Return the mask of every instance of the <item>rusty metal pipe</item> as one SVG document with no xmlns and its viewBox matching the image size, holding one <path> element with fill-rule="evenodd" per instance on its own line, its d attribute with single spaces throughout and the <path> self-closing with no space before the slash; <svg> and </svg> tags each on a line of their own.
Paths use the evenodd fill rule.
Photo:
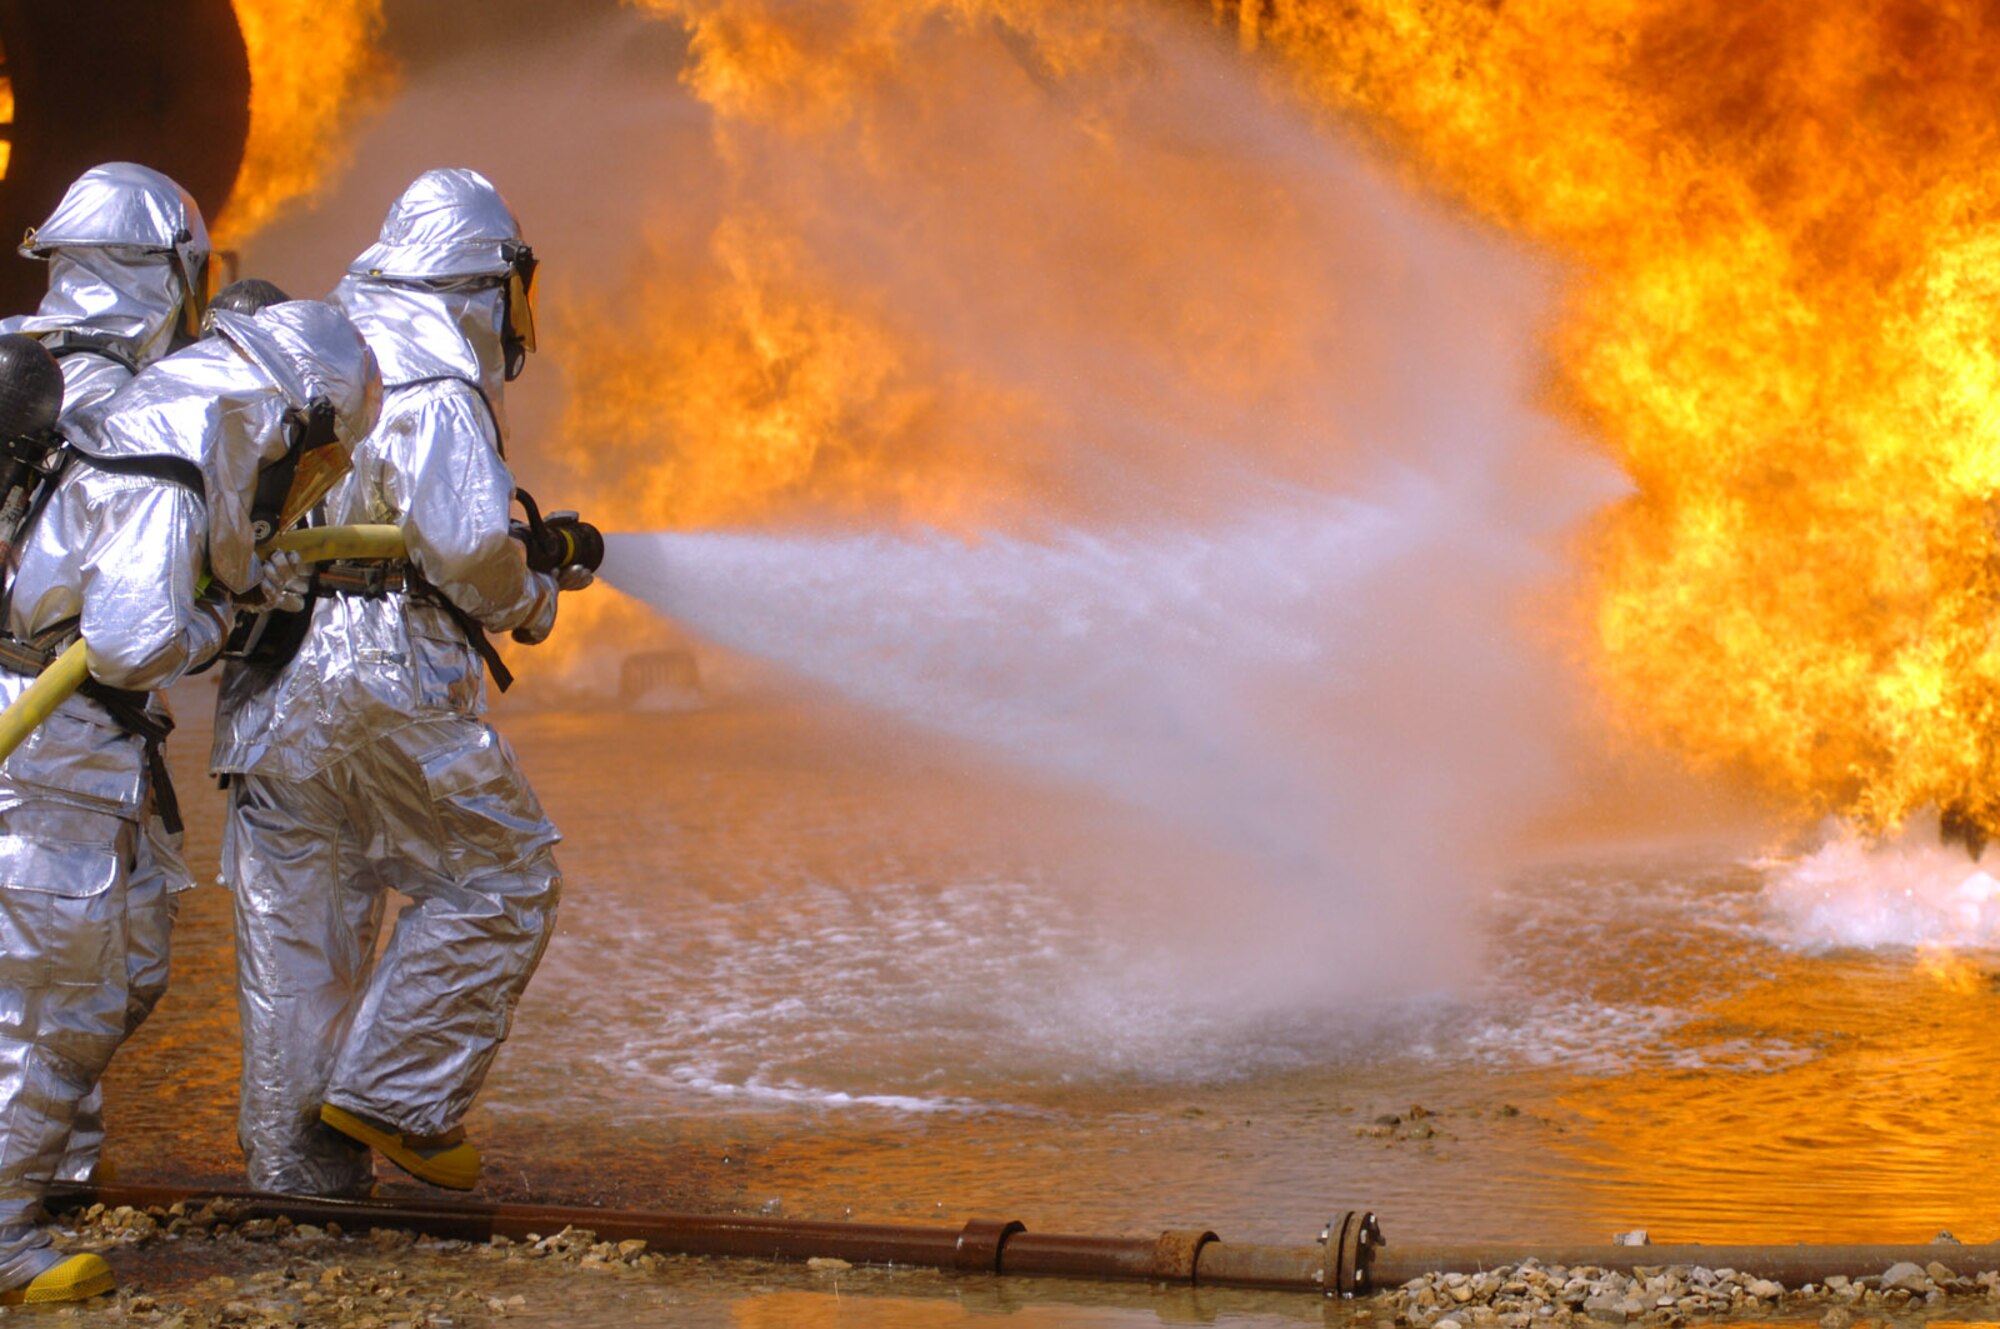
<svg viewBox="0 0 2000 1329">
<path fill-rule="evenodd" d="M 322 1226 L 335 1222 L 348 1231 L 379 1227 L 409 1230 L 436 1237 L 481 1242 L 499 1235 L 517 1240 L 577 1226 L 612 1241 L 642 1239 L 656 1252 L 770 1259 L 840 1258 L 856 1263 L 917 1265 L 961 1272 L 1246 1286 L 1319 1292 L 1328 1280 L 1329 1249 L 1337 1260 L 1341 1244 L 1282 1247 L 1227 1245 L 1208 1230 L 1171 1230 L 1142 1238 L 1030 1233 L 1021 1223 L 974 1219 L 959 1228 L 920 1228 L 860 1223 L 597 1209 L 584 1207 L 412 1199 L 341 1200 L 156 1186 L 63 1187 L 50 1195 L 49 1208 L 61 1212 L 94 1203 L 143 1209 L 221 1200 L 232 1206 L 235 1221 L 279 1218 Z"/>
<path fill-rule="evenodd" d="M 221 1199 L 234 1208 L 234 1221 L 275 1218 L 352 1230 L 382 1227 L 480 1243 L 498 1235 L 518 1240 L 571 1227 L 590 1230 L 605 1241 L 644 1240 L 656 1252 L 779 1260 L 829 1257 L 867 1264 L 903 1264 L 972 1273 L 1124 1280 L 1351 1294 L 1394 1287 L 1430 1273 L 1473 1272 L 1518 1264 L 1531 1257 L 1547 1264 L 1632 1272 L 1636 1267 L 1677 1265 L 1732 1269 L 1796 1288 L 1841 1273 L 1855 1278 L 1880 1273 L 1896 1262 L 1943 1262 L 1961 1275 L 2000 1267 L 2000 1244 L 1792 1246 L 1387 1244 L 1370 1213 L 1335 1214 L 1316 1243 L 1293 1246 L 1228 1243 L 1206 1230 L 1170 1230 L 1148 1237 L 1115 1237 L 1029 1232 L 1019 1223 L 974 1219 L 956 1229 L 738 1216 L 696 1215 L 552 1205 L 409 1199 L 354 1201 L 169 1187 L 61 1188 L 50 1196 L 49 1207 L 58 1213 L 94 1202 L 145 1209 Z"/>
<path fill-rule="evenodd" d="M 1282 1247 L 1217 1241 L 1206 1246 L 1201 1250 L 1195 1280 L 1196 1284 L 1286 1290 L 1323 1290 L 1326 1247 L 1319 1245 Z"/>
</svg>

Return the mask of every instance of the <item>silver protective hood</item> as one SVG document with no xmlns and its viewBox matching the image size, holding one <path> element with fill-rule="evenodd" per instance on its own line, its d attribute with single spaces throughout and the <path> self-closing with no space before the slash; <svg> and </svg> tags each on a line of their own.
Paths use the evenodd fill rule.
<svg viewBox="0 0 2000 1329">
<path fill-rule="evenodd" d="M 167 352 L 178 322 L 183 294 L 182 280 L 171 254 L 125 246 L 61 250 L 51 255 L 49 287 L 35 314 L 0 319 L 0 332 L 16 332 L 39 336 L 53 348 L 61 344 L 62 334 L 75 332 L 94 342 L 111 341 L 139 366 L 149 363 Z"/>
<path fill-rule="evenodd" d="M 479 386 L 492 410 L 503 453 L 508 440 L 505 407 L 504 353 L 502 345 L 505 293 L 498 283 L 462 282 L 443 287 L 348 275 L 328 297 L 349 316 L 376 352 L 384 384 L 388 387 L 444 376 L 466 379 Z"/>
<path fill-rule="evenodd" d="M 251 588 L 255 563 L 249 513 L 261 467 L 284 456 L 292 440 L 286 427 L 288 413 L 324 396 L 334 407 L 337 437 L 351 446 L 371 431 L 380 408 L 380 380 L 373 355 L 352 323 L 336 308 L 319 301 L 294 301 L 272 306 L 251 317 L 222 311 L 214 320 L 219 333 L 148 368 L 108 401 L 82 414 L 67 432 L 78 449 L 98 456 L 175 456 L 194 462 L 203 472 L 208 511 L 208 562 L 213 577 L 234 592 Z"/>
<path fill-rule="evenodd" d="M 513 250 L 521 238 L 519 223 L 498 190 L 481 173 L 465 168 L 433 169 L 418 177 L 391 206 L 376 243 L 359 255 L 347 270 L 351 275 L 406 281 L 428 281 L 477 276 L 503 277 L 513 268 Z"/>
<path fill-rule="evenodd" d="M 269 374 L 293 405 L 303 408 L 323 398 L 335 411 L 337 436 L 351 447 L 371 433 L 380 412 L 382 378 L 374 353 L 356 325 L 341 309 L 322 300 L 297 300 L 270 305 L 252 316 L 218 309 L 213 317 L 213 329 Z"/>
<path fill-rule="evenodd" d="M 133 163 L 113 162 L 90 169 L 74 182 L 47 221 L 28 232 L 19 249 L 25 257 L 44 258 L 61 249 L 116 247 L 140 248 L 206 258 L 211 246 L 199 207 L 184 189 L 160 172 Z"/>
<path fill-rule="evenodd" d="M 18 252 L 53 263 L 49 293 L 37 315 L 10 330 L 41 334 L 75 328 L 120 338 L 141 365 L 166 352 L 176 315 L 186 303 L 198 316 L 205 289 L 210 242 L 199 207 L 187 192 L 162 173 L 133 163 L 115 162 L 92 168 L 76 180 L 48 219 L 28 232 Z"/>
</svg>

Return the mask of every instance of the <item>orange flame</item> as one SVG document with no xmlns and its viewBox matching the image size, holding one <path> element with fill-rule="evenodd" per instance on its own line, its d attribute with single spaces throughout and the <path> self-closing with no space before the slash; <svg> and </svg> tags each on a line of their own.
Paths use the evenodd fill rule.
<svg viewBox="0 0 2000 1329">
<path fill-rule="evenodd" d="M 760 0 L 630 0 L 688 30 L 691 59 L 682 79 L 708 106 L 722 179 L 718 216 L 697 256 L 685 232 L 662 234 L 643 273 L 627 288 L 568 309 L 568 336 L 551 339 L 570 377 L 565 435 L 612 523 L 700 525 L 809 514 L 869 515 L 961 530 L 1026 523 L 1051 510 L 1119 500 L 1054 477 L 1054 438 L 1113 447 L 1063 416 L 1078 398 L 1153 410 L 1162 393 L 1180 393 L 1189 433 L 1236 431 L 1201 413 L 1256 410 L 1275 436 L 1306 416 L 1305 389 L 1328 390 L 1312 368 L 1327 355 L 1324 302 L 1268 248 L 1326 263 L 1266 163 L 1244 163 L 1188 126 L 1130 135 L 1169 97 L 1152 56 L 1163 37 L 1211 42 L 1203 18 L 1139 0 L 1084 7 L 1033 0 L 849 0 L 814 7 Z M 1164 442 L 1146 462 L 1152 474 L 1181 464 Z"/>
<path fill-rule="evenodd" d="M 954 380 L 950 360 L 806 236 L 838 234 L 838 196 L 765 189 L 772 143 L 836 148 L 885 178 L 956 169 L 937 141 L 911 152 L 908 125 L 948 106 L 971 66 L 933 43 L 939 29 L 993 36 L 1058 108 L 1049 134 L 1094 142 L 1098 155 L 1050 153 L 1045 175 L 1086 195 L 1098 174 L 1122 172 L 1126 187 L 1186 163 L 1138 159 L 1128 131 L 1148 63 L 1133 26 L 1172 10 L 1234 18 L 1239 45 L 1343 121 L 1364 126 L 1412 179 L 1568 260 L 1574 278 L 1555 340 L 1557 401 L 1623 463 L 1639 492 L 1604 518 L 1590 541 L 1591 665 L 1621 722 L 1702 762 L 1748 770 L 1809 807 L 1838 809 L 1882 827 L 1936 804 L 2000 829 L 2000 640 L 1993 606 L 2000 587 L 2000 392 L 1999 104 L 2000 20 L 1975 7 L 1896 0 L 1781 0 L 1749 7 L 1708 0 L 1256 0 L 1076 6 L 1049 0 L 856 0 L 806 7 L 761 0 L 631 0 L 686 27 L 693 59 L 683 78 L 713 111 L 715 141 L 730 181 L 703 278 L 652 283 L 639 306 L 653 310 L 628 360 L 573 365 L 570 428 L 619 515 L 645 524 L 729 521 L 799 506 L 858 506 L 962 526 L 989 520 L 1031 486 L 1020 437 L 1044 402 L 1011 396 L 1003 382 Z M 1179 248 L 1165 211 L 1115 233 L 1145 241 L 1138 256 L 1108 245 L 1066 298 L 1090 300 L 1093 281 L 1125 289 L 1126 323 L 1172 377 L 1265 366 L 1273 380 L 1314 370 L 1287 338 L 1300 323 L 1270 312 L 1264 329 L 1196 302 L 1146 301 L 1159 273 L 1216 272 L 1244 309 L 1280 312 L 1287 292 L 1196 226 Z M 1202 161 L 1176 197 L 1208 199 L 1234 184 Z M 1235 381 L 1229 398 L 1276 410 L 1269 384 Z M 1006 216 L 988 228 L 1001 244 L 1032 245 Z M 982 153 L 976 133 L 954 147 L 963 159 Z M 1246 237 L 1273 221 L 1246 213 Z"/>
<path fill-rule="evenodd" d="M 2000 646 L 1994 493 L 2000 478 L 2000 102 L 2000 18 L 1974 5 L 1804 0 L 1741 7 L 1707 0 L 1358 0 L 1242 0 L 1238 17 L 1324 103 L 1365 120 L 1429 183 L 1574 259 L 1579 281 L 1560 340 L 1562 395 L 1609 445 L 1641 490 L 1605 522 L 1595 543 L 1595 673 L 1626 723 L 1705 761 L 1747 768 L 1801 801 L 1887 826 L 1932 803 L 2000 826 Z"/>
<path fill-rule="evenodd" d="M 351 158 L 350 133 L 357 118 L 378 103 L 394 84 L 390 65 L 377 46 L 383 22 L 381 0 L 233 0 L 246 45 L 251 75 L 250 133 L 236 183 L 213 232 L 218 247 L 239 245 L 296 201 L 314 198 Z"/>
<path fill-rule="evenodd" d="M 940 425 L 952 388 L 931 365 L 913 365 L 924 353 L 849 296 L 812 275 L 790 236 L 745 217 L 725 222 L 711 239 L 716 268 L 691 286 L 677 276 L 675 259 L 662 253 L 645 285 L 598 305 L 577 303 L 563 317 L 568 393 L 563 432 L 590 445 L 569 450 L 586 477 L 599 482 L 593 512 L 611 526 L 741 523 L 785 507 L 916 509 L 935 522 L 978 507 L 982 467 L 968 454 L 956 464 L 904 470 L 885 467 L 882 458 L 914 452 L 913 433 Z M 592 334 L 597 327 L 630 324 L 636 310 L 652 311 L 646 335 L 610 341 Z"/>
</svg>

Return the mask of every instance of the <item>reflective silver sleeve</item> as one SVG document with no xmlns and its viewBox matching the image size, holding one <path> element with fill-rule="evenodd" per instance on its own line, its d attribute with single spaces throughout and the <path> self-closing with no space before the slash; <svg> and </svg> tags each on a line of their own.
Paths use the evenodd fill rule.
<svg viewBox="0 0 2000 1329">
<path fill-rule="evenodd" d="M 500 454 L 483 406 L 470 389 L 448 384 L 413 409 L 402 424 L 411 430 L 406 472 L 392 478 L 412 562 L 424 578 L 489 630 L 502 631 L 553 622 L 556 591 L 553 579 L 530 571 L 524 546 L 508 534 L 514 481 Z"/>
<path fill-rule="evenodd" d="M 527 644 L 539 644 L 549 636 L 555 625 L 560 589 L 554 574 L 530 572 L 529 576 L 538 583 L 538 598 L 536 611 L 514 629 L 519 638 Z"/>
<path fill-rule="evenodd" d="M 205 546 L 206 512 L 200 498 L 175 485 L 123 485 L 99 497 L 82 559 L 82 634 L 88 643 L 91 674 L 104 684 L 136 691 L 164 687 L 219 648 L 225 624 L 214 602 L 201 602 L 198 588 Z"/>
<path fill-rule="evenodd" d="M 133 377 L 131 370 L 111 358 L 86 352 L 66 355 L 60 362 L 65 381 L 65 387 L 62 415 L 66 418 L 107 399 Z"/>
</svg>

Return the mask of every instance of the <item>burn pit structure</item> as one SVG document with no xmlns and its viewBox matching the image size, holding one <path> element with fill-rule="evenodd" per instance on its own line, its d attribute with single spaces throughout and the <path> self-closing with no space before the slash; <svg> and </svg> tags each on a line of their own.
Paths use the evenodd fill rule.
<svg viewBox="0 0 2000 1329">
<path fill-rule="evenodd" d="M 48 215 L 69 183 L 89 167 L 108 161 L 133 161 L 162 171 L 188 190 L 211 220 L 220 213 L 236 180 L 249 130 L 250 74 L 246 46 L 230 0 L 88 0 L 0 0 L 0 75 L 11 89 L 13 120 L 0 126 L 7 157 L 0 179 L 0 245 L 10 252 L 26 230 Z M 36 307 L 47 281 L 46 268 L 0 254 L 0 312 L 27 312 Z"/>
</svg>

